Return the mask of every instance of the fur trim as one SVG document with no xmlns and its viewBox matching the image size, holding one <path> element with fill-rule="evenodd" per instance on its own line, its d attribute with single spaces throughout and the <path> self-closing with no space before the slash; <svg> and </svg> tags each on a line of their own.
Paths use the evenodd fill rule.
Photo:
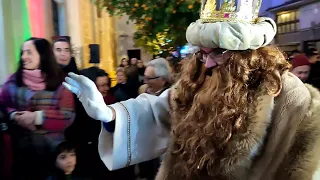
<svg viewBox="0 0 320 180">
<path fill-rule="evenodd" d="M 271 114 L 273 109 L 274 103 L 274 98 L 269 95 L 258 95 L 257 104 L 253 105 L 252 110 L 252 117 L 248 120 L 249 124 L 246 132 L 242 134 L 235 134 L 232 138 L 225 153 L 229 154 L 226 158 L 221 160 L 222 171 L 225 176 L 230 177 L 236 177 L 236 179 L 245 179 L 247 172 L 250 168 L 252 164 L 253 159 L 259 154 L 267 134 L 267 130 L 271 122 Z M 266 94 L 261 92 L 259 93 Z"/>
<path fill-rule="evenodd" d="M 221 179 L 231 180 L 280 180 L 284 179 L 289 180 L 311 180 L 314 175 L 316 171 L 320 166 L 319 162 L 320 158 L 320 93 L 315 89 L 309 85 L 305 85 L 291 73 L 285 73 L 282 77 L 283 83 L 283 87 L 281 92 L 278 97 L 274 98 L 268 95 L 263 91 L 257 91 L 257 103 L 252 104 L 251 118 L 248 120 L 249 124 L 246 132 L 241 134 L 237 134 L 233 136 L 226 151 L 226 158 L 220 160 L 220 168 L 216 171 L 221 172 Z M 168 151 L 157 176 L 156 180 L 176 180 L 175 175 L 171 172 L 176 160 L 171 155 L 171 147 L 173 143 L 169 143 Z M 200 180 L 212 179 L 212 177 L 204 176 L 195 179 L 202 179 Z M 172 111 L 173 118 L 177 118 L 176 112 Z M 173 110 L 175 105 L 171 99 Z M 170 141 L 174 141 L 174 137 Z"/>
<path fill-rule="evenodd" d="M 272 113 L 273 118 L 271 127 L 269 129 L 268 137 L 264 145 L 264 149 L 260 157 L 256 159 L 254 164 L 251 168 L 252 173 L 250 176 L 250 180 L 257 180 L 255 179 L 263 180 L 278 179 L 276 175 L 278 171 L 282 173 L 286 170 L 281 168 L 286 168 L 283 163 L 288 152 L 294 141 L 295 136 L 300 124 L 308 110 L 311 101 L 311 97 L 309 91 L 305 86 L 297 77 L 290 73 L 285 73 L 282 77 L 282 84 L 283 84 L 281 92 L 275 100 L 275 105 L 274 110 Z"/>
<path fill-rule="evenodd" d="M 306 114 L 299 127 L 296 133 L 295 139 L 293 144 L 280 167 L 286 167 L 283 172 L 278 172 L 277 175 L 278 179 L 302 180 L 311 180 L 316 171 L 317 171 L 320 158 L 320 98 L 320 94 L 318 90 L 309 85 L 306 85 L 310 93 L 312 101 L 311 101 L 309 110 Z M 314 179 L 320 179 L 320 177 L 314 177 Z"/>
</svg>

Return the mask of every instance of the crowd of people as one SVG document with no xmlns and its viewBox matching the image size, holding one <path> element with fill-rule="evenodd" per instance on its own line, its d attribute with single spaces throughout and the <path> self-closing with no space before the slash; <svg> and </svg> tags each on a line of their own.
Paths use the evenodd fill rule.
<svg viewBox="0 0 320 180">
<path fill-rule="evenodd" d="M 0 89 L 0 102 L 2 113 L 8 113 L 7 120 L 8 127 L 2 132 L 2 136 L 8 136 L 2 144 L 7 147 L 3 163 L 2 174 L 8 179 L 60 179 L 68 176 L 83 179 L 131 179 L 144 178 L 148 180 L 154 179 L 161 162 L 160 157 L 115 171 L 109 171 L 101 160 L 98 151 L 98 138 L 101 128 L 101 123 L 90 118 L 77 97 L 63 87 L 62 83 L 69 72 L 86 76 L 93 81 L 104 99 L 106 106 L 133 98 L 143 93 L 158 96 L 171 87 L 176 78 L 175 68 L 165 58 L 156 58 L 145 65 L 142 61 L 135 58 L 130 59 L 126 58 L 121 59 L 121 63 L 116 70 L 117 84 L 111 88 L 111 79 L 105 71 L 95 66 L 82 70 L 78 70 L 74 57 L 72 57 L 71 46 L 69 39 L 61 38 L 51 43 L 44 39 L 38 38 L 30 38 L 22 46 L 18 70 L 10 76 Z M 289 59 L 291 65 L 291 72 L 297 76 L 301 81 L 309 83 L 320 89 L 320 56 L 316 48 L 312 48 L 305 52 L 293 51 Z M 7 152 L 12 149 L 12 153 Z M 184 61 L 188 61 L 187 57 Z"/>
<path fill-rule="evenodd" d="M 18 70 L 10 76 L 0 89 L 0 102 L 2 113 L 8 113 L 7 120 L 8 127 L 2 132 L 7 132 L 2 139 L 7 139 L 1 144 L 7 148 L 3 163 L 2 174 L 8 179 L 62 179 L 68 177 L 75 177 L 82 179 L 131 179 L 144 178 L 148 180 L 154 179 L 161 162 L 160 157 L 115 171 L 109 171 L 101 160 L 98 151 L 98 137 L 101 130 L 101 123 L 90 118 L 76 96 L 63 87 L 62 83 L 69 72 L 82 75 L 93 81 L 104 99 L 106 106 L 136 97 L 143 93 L 158 96 L 171 87 L 175 80 L 175 68 L 165 58 L 156 58 L 145 65 L 142 61 L 135 58 L 130 59 L 126 58 L 121 59 L 121 63 L 116 70 L 117 84 L 111 88 L 111 79 L 105 71 L 95 66 L 82 70 L 78 69 L 75 60 L 72 56 L 70 40 L 65 38 L 61 38 L 51 43 L 44 39 L 38 38 L 30 38 L 22 46 Z M 312 48 L 305 52 L 293 51 L 289 59 L 291 66 L 291 72 L 297 76 L 301 81 L 309 83 L 319 89 L 320 85 L 320 56 L 316 48 Z M 188 61 L 187 57 L 184 61 Z"/>
<path fill-rule="evenodd" d="M 96 66 L 84 69 L 79 69 L 73 56 L 69 38 L 61 37 L 52 43 L 42 38 L 30 38 L 22 44 L 18 69 L 3 83 L 0 92 L 1 157 L 0 178 L 7 180 L 60 180 L 70 179 L 87 180 L 117 179 L 134 180 L 138 179 L 157 180 L 231 179 L 235 180 L 312 179 L 316 174 L 320 158 L 317 154 L 320 146 L 319 102 L 320 98 L 320 56 L 317 49 L 311 48 L 305 52 L 293 51 L 288 59 L 280 49 L 274 46 L 269 46 L 276 33 L 276 25 L 272 19 L 252 16 L 252 19 L 228 19 L 223 23 L 220 19 L 212 21 L 204 16 L 209 13 L 202 14 L 202 21 L 196 21 L 188 27 L 186 37 L 190 44 L 199 47 L 198 51 L 188 56 L 181 62 L 183 68 L 176 67 L 170 56 L 166 59 L 158 57 L 145 64 L 141 59 L 124 57 L 116 71 L 117 84 L 113 87 L 108 73 Z M 213 6 L 204 1 L 203 8 Z M 224 18 L 230 17 L 228 12 Z M 205 11 L 217 10 L 213 8 Z"/>
<path fill-rule="evenodd" d="M 39 38 L 31 38 L 24 42 L 21 49 L 21 54 L 18 69 L 4 82 L 0 92 L 1 113 L 8 115 L 7 119 L 0 115 L 1 122 L 8 127 L 1 131 L 1 148 L 5 155 L 1 164 L 1 178 L 19 180 L 28 179 L 61 179 L 61 177 L 74 177 L 88 179 L 135 179 L 139 178 L 154 179 L 160 163 L 160 158 L 115 171 L 109 171 L 100 159 L 98 151 L 98 137 L 101 130 L 101 123 L 90 118 L 76 96 L 63 87 L 62 83 L 70 72 L 86 76 L 94 82 L 107 105 L 137 97 L 140 94 L 145 93 L 159 95 L 172 85 L 172 69 L 168 61 L 162 58 L 154 59 L 145 65 L 142 61 L 135 58 L 129 59 L 123 58 L 120 65 L 116 70 L 117 84 L 111 88 L 111 79 L 105 71 L 95 66 L 81 70 L 77 68 L 75 59 L 72 55 L 72 50 L 69 38 L 62 37 L 51 43 L 45 39 Z"/>
</svg>

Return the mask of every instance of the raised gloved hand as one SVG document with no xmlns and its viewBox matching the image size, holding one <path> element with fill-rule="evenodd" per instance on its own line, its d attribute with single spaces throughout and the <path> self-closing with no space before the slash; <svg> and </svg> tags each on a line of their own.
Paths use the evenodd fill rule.
<svg viewBox="0 0 320 180">
<path fill-rule="evenodd" d="M 113 113 L 112 111 L 105 103 L 102 95 L 98 90 L 94 82 L 93 82 L 89 79 L 86 77 L 81 75 L 77 75 L 73 73 L 68 73 L 69 77 L 66 77 L 66 81 L 62 84 L 69 90 L 75 94 L 76 94 L 83 106 L 87 113 L 91 118 L 105 122 L 110 122 L 113 118 Z"/>
</svg>

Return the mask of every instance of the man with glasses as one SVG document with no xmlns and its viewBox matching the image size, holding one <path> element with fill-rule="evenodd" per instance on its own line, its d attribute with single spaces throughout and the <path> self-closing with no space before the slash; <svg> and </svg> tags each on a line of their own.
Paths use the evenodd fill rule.
<svg viewBox="0 0 320 180">
<path fill-rule="evenodd" d="M 171 84 L 171 72 L 170 67 L 168 61 L 163 58 L 159 58 L 152 60 L 148 63 L 144 73 L 144 80 L 145 84 L 139 87 L 139 94 L 147 93 L 152 95 L 159 96 L 166 90 L 170 88 Z M 141 163 L 137 166 L 139 169 L 139 174 L 138 172 L 140 178 L 145 178 L 148 180 L 154 180 L 155 176 L 160 165 L 160 160 L 161 159 L 157 158 L 150 161 L 143 162 Z"/>
<path fill-rule="evenodd" d="M 142 85 L 139 89 L 139 94 L 146 93 L 158 96 L 167 89 L 171 86 L 171 72 L 169 64 L 164 58 L 159 58 L 153 60 L 148 63 L 144 73 L 144 81 L 145 85 Z"/>
<path fill-rule="evenodd" d="M 195 180 L 199 179 L 250 180 L 271 180 L 320 179 L 316 171 L 320 166 L 319 148 L 320 144 L 320 94 L 315 88 L 304 84 L 294 75 L 288 72 L 290 67 L 284 54 L 276 47 L 268 45 L 273 39 L 276 34 L 277 27 L 275 22 L 269 18 L 257 17 L 262 0 L 230 1 L 224 0 L 221 4 L 214 0 L 203 0 L 201 7 L 200 19 L 189 25 L 186 34 L 186 39 L 192 45 L 200 47 L 200 51 L 192 56 L 183 66 L 180 77 L 174 86 L 159 96 L 154 96 L 147 94 L 141 94 L 137 99 L 132 99 L 108 106 L 103 105 L 103 98 L 98 96 L 98 90 L 84 77 L 72 74 L 66 80 L 65 86 L 79 97 L 89 115 L 103 122 L 104 126 L 99 136 L 99 151 L 101 159 L 110 170 L 117 169 L 153 159 L 166 152 L 164 160 L 159 170 L 156 180 Z M 115 128 L 111 128 L 111 123 L 115 124 Z"/>
</svg>

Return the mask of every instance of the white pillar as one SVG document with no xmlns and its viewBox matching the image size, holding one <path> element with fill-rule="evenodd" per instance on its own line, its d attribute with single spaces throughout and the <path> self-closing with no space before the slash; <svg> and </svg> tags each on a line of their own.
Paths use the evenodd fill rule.
<svg viewBox="0 0 320 180">
<path fill-rule="evenodd" d="M 79 7 L 80 9 L 79 1 L 81 0 L 67 0 L 66 2 L 65 0 L 66 16 L 66 22 L 68 33 L 67 33 L 71 38 L 71 43 L 73 47 L 74 55 L 78 66 L 80 69 L 83 65 L 82 58 L 83 60 L 83 55 L 81 35 L 81 29 L 80 14 Z"/>
<path fill-rule="evenodd" d="M 23 33 L 20 32 L 23 30 L 22 13 L 22 8 L 21 1 L 14 1 L 0 0 L 0 84 L 2 84 L 5 79 L 9 74 L 13 73 L 16 69 L 17 64 L 18 60 L 18 54 L 20 50 L 21 45 L 24 40 L 23 37 Z"/>
</svg>

